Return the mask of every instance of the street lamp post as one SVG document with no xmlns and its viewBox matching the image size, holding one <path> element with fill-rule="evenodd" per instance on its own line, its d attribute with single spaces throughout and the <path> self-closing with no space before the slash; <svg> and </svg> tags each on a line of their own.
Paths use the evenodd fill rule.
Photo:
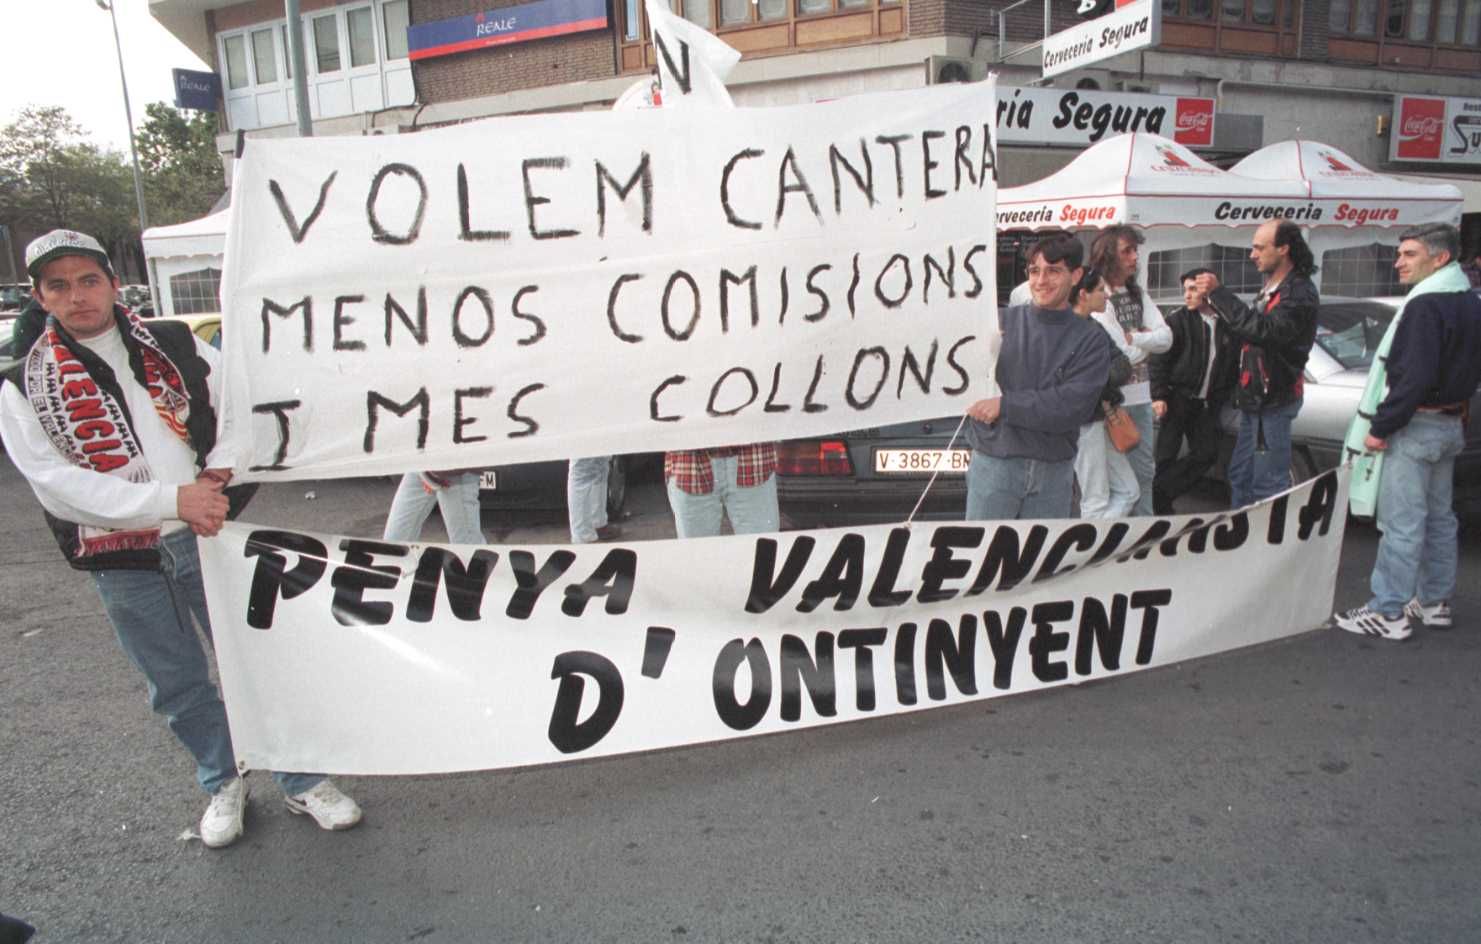
<svg viewBox="0 0 1481 944">
<path fill-rule="evenodd" d="M 127 123 L 135 192 L 140 222 L 141 233 L 149 227 L 136 145 L 120 39 L 115 11 L 110 0 L 94 0 L 100 8 L 109 12 L 113 28 Z M 162 314 L 159 305 L 158 289 L 153 278 L 149 278 L 149 283 L 152 303 L 156 314 Z"/>
</svg>

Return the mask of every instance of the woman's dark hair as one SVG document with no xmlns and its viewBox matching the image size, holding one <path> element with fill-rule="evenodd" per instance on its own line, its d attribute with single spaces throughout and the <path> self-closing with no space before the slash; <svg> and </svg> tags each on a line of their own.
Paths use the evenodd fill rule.
<svg viewBox="0 0 1481 944">
<path fill-rule="evenodd" d="M 1317 269 L 1314 259 L 1314 255 L 1305 241 L 1300 228 L 1297 224 L 1287 219 L 1280 219 L 1277 223 L 1273 241 L 1274 246 L 1279 247 L 1284 246 L 1289 247 L 1289 257 L 1294 273 L 1304 277 L 1310 277 Z"/>
<path fill-rule="evenodd" d="M 1073 306 L 1081 294 L 1090 290 L 1099 282 L 1104 281 L 1100 272 L 1094 265 L 1083 268 L 1083 273 L 1081 277 L 1072 288 L 1068 300 L 1068 304 Z"/>
</svg>

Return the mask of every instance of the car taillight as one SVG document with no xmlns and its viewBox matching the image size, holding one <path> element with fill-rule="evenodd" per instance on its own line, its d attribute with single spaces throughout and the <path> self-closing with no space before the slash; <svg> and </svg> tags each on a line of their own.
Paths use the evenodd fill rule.
<svg viewBox="0 0 1481 944">
<path fill-rule="evenodd" d="M 853 470 L 846 444 L 840 440 L 806 440 L 780 443 L 778 447 L 777 467 L 780 474 L 803 476 L 852 476 Z"/>
</svg>

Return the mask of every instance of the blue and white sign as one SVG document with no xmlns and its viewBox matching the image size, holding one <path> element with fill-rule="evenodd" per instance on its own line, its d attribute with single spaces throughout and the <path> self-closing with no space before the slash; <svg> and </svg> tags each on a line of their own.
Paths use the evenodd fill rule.
<svg viewBox="0 0 1481 944">
<path fill-rule="evenodd" d="M 604 28 L 608 25 L 605 0 L 537 0 L 537 2 L 516 5 L 472 15 L 413 25 L 408 28 L 409 58 L 416 60 L 458 53 L 476 49 Z"/>
<path fill-rule="evenodd" d="M 218 104 L 222 95 L 219 75 L 213 72 L 178 69 L 172 69 L 175 92 L 175 105 L 179 108 L 214 112 L 219 110 Z"/>
</svg>

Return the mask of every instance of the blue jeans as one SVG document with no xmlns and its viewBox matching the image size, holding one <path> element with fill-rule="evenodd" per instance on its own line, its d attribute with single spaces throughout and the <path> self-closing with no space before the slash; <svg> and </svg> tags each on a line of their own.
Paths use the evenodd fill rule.
<svg viewBox="0 0 1481 944">
<path fill-rule="evenodd" d="M 1239 509 L 1271 497 L 1291 488 L 1291 426 L 1302 405 L 1302 400 L 1298 399 L 1282 406 L 1268 409 L 1261 413 L 1239 411 L 1239 428 L 1228 471 L 1232 508 Z M 1257 452 L 1259 425 L 1262 417 L 1266 451 Z"/>
<path fill-rule="evenodd" d="M 1022 458 L 1002 458 L 989 456 L 974 450 L 968 472 L 966 514 L 967 520 L 1001 520 L 1067 518 L 1072 516 L 1073 479 L 1074 475 L 1073 460 L 1047 461 Z"/>
<path fill-rule="evenodd" d="M 1389 437 L 1381 469 L 1376 521 L 1383 532 L 1369 585 L 1374 595 L 1368 607 L 1391 618 L 1400 615 L 1408 602 L 1415 597 L 1427 605 L 1450 599 L 1456 584 L 1458 523 L 1452 507 L 1454 463 L 1465 442 L 1460 417 L 1417 412 L 1407 425 Z"/>
<path fill-rule="evenodd" d="M 160 545 L 161 571 L 118 570 L 93 572 L 93 579 L 123 651 L 147 678 L 151 709 L 165 718 L 173 734 L 195 758 L 198 783 L 211 795 L 238 774 L 224 706 L 212 681 L 204 648 L 191 620 L 192 614 L 208 642 L 211 635 L 195 535 L 187 529 L 165 536 Z M 274 777 L 286 794 L 294 795 L 310 789 L 325 778 L 323 774 L 275 773 Z"/>
<path fill-rule="evenodd" d="M 439 508 L 450 543 L 480 545 L 487 543 L 481 528 L 481 507 L 479 502 L 480 476 L 476 471 L 451 476 L 451 484 L 428 493 L 418 472 L 409 472 L 404 475 L 393 498 L 383 533 L 383 541 L 412 542 L 419 539 L 422 527 L 434 506 Z"/>
<path fill-rule="evenodd" d="M 779 513 L 775 475 L 771 475 L 761 484 L 749 488 L 736 485 L 739 457 L 710 457 L 714 486 L 712 493 L 705 495 L 690 494 L 679 488 L 670 480 L 667 484 L 668 497 L 674 515 L 677 535 L 681 538 L 714 536 L 720 534 L 722 514 L 728 515 L 734 535 L 780 531 Z"/>
<path fill-rule="evenodd" d="M 1132 515 L 1138 495 L 1138 483 L 1128 456 L 1116 450 L 1109 442 L 1104 419 L 1081 426 L 1073 468 L 1080 487 L 1080 518 L 1085 519 L 1114 519 Z"/>
<path fill-rule="evenodd" d="M 1136 516 L 1153 515 L 1153 487 L 1156 467 L 1155 450 L 1155 416 L 1150 402 L 1123 406 L 1134 422 L 1140 434 L 1139 442 L 1132 450 L 1125 454 L 1137 481 L 1139 493 L 1129 513 Z"/>
<path fill-rule="evenodd" d="M 567 495 L 570 534 L 572 543 L 592 543 L 598 540 L 597 530 L 608 525 L 607 504 L 607 490 L 610 455 L 569 460 L 568 466 Z"/>
</svg>

